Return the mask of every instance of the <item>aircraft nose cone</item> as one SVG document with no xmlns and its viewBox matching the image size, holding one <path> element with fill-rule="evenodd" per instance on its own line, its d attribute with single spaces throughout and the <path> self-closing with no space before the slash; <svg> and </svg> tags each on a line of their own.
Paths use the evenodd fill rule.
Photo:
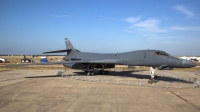
<svg viewBox="0 0 200 112">
<path fill-rule="evenodd" d="M 182 63 L 183 67 L 192 67 L 197 66 L 197 64 L 190 60 L 182 60 Z"/>
</svg>

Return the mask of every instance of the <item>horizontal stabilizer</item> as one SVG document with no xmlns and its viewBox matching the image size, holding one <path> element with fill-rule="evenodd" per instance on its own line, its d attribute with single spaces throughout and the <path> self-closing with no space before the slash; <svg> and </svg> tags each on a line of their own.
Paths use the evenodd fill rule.
<svg viewBox="0 0 200 112">
<path fill-rule="evenodd" d="M 69 53 L 72 49 L 67 49 L 63 50 L 59 50 L 55 51 L 44 52 L 43 54 L 52 53 L 60 53 L 65 52 Z M 78 52 L 79 52 L 81 51 L 74 49 Z"/>
<path fill-rule="evenodd" d="M 69 52 L 73 49 L 67 49 L 63 50 L 59 50 L 55 51 L 44 52 L 43 54 L 52 53 L 58 53 L 65 52 Z"/>
<path fill-rule="evenodd" d="M 79 50 L 75 49 L 74 48 L 70 41 L 69 42 L 68 38 L 65 38 L 66 48 L 65 50 L 59 50 L 53 51 L 45 52 L 42 54 L 53 53 L 58 53 L 67 52 L 67 54 L 68 54 L 73 51 L 77 52 L 81 52 Z"/>
</svg>

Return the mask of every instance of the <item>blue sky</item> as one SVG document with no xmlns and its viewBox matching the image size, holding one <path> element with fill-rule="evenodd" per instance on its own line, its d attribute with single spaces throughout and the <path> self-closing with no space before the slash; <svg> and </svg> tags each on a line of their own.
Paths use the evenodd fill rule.
<svg viewBox="0 0 200 112">
<path fill-rule="evenodd" d="M 162 50 L 174 55 L 200 55 L 200 6 L 200 0 L 124 0 L 126 1 L 118 0 L 0 0 L 0 54 L 41 54 L 46 51 L 59 50 L 65 49 L 64 38 L 69 38 L 75 48 L 84 52 L 109 53 L 123 52 L 147 49 L 153 49 Z"/>
</svg>

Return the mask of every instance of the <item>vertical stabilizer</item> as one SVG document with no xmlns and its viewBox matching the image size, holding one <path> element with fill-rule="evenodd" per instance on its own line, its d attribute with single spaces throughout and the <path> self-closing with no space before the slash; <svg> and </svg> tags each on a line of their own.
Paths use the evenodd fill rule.
<svg viewBox="0 0 200 112">
<path fill-rule="evenodd" d="M 66 49 L 68 49 L 75 50 L 73 46 L 69 40 L 67 39 L 69 38 L 65 38 L 66 45 Z"/>
</svg>

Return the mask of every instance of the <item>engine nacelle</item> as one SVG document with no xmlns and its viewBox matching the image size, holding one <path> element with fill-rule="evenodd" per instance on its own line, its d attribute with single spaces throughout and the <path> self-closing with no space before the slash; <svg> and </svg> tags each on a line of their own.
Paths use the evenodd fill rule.
<svg viewBox="0 0 200 112">
<path fill-rule="evenodd" d="M 90 69 L 94 67 L 91 67 L 91 64 L 86 64 L 88 63 L 82 64 L 84 63 L 80 64 L 82 63 L 72 63 L 68 64 L 63 64 L 63 66 L 68 67 L 74 69 L 86 69 L 90 68 Z M 103 64 L 103 67 L 102 64 L 98 64 L 93 68 L 113 68 L 116 66 L 113 64 Z"/>
</svg>

